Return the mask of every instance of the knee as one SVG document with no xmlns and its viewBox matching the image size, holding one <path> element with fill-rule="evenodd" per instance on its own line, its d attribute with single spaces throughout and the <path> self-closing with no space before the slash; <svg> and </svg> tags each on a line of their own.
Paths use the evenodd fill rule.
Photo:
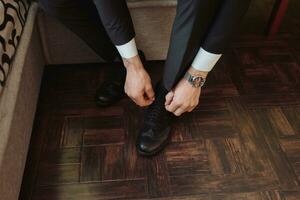
<svg viewBox="0 0 300 200">
<path fill-rule="evenodd" d="M 65 13 L 66 13 L 66 10 L 71 7 L 72 0 L 40 0 L 40 7 L 48 14 L 57 18 L 63 18 Z"/>
<path fill-rule="evenodd" d="M 212 0 L 178 0 L 177 6 L 182 7 L 180 6 L 190 7 L 188 8 L 193 9 L 195 8 L 201 4 L 210 3 L 208 2 Z"/>
<path fill-rule="evenodd" d="M 208 5 L 210 0 L 178 0 L 177 7 L 177 14 L 181 16 L 186 16 L 192 14 L 197 14 L 195 13 L 200 12 L 200 9 L 206 7 L 207 9 L 207 3 Z"/>
</svg>

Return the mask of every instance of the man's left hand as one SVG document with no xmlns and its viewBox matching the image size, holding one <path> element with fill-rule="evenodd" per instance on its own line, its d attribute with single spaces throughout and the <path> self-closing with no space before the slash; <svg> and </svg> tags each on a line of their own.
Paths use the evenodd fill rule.
<svg viewBox="0 0 300 200">
<path fill-rule="evenodd" d="M 166 97 L 165 107 L 167 111 L 172 112 L 174 115 L 179 116 L 186 112 L 190 112 L 199 104 L 199 100 L 201 93 L 201 88 L 196 88 L 191 85 L 187 80 L 183 79 L 176 85 L 176 87 L 167 94 Z M 203 76 L 206 77 L 207 73 L 204 73 Z"/>
</svg>

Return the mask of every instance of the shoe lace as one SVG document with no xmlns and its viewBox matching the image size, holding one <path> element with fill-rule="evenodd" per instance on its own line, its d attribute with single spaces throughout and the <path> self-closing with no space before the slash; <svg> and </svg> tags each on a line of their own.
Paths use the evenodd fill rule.
<svg viewBox="0 0 300 200">
<path fill-rule="evenodd" d="M 165 114 L 166 114 L 164 108 L 165 110 L 164 105 L 160 105 L 162 104 L 162 99 L 158 97 L 148 109 L 147 114 L 147 123 L 154 128 L 152 129 L 154 130 L 158 129 L 159 131 L 164 123 L 166 117 Z"/>
<path fill-rule="evenodd" d="M 155 123 L 159 122 L 160 114 L 162 113 L 162 109 L 161 106 L 156 105 L 158 104 L 152 103 L 154 104 L 150 106 L 147 114 L 147 119 L 151 122 Z"/>
<path fill-rule="evenodd" d="M 159 130 L 161 126 L 160 119 L 161 118 L 160 114 L 162 113 L 161 110 L 160 106 L 158 106 L 158 105 L 154 103 L 148 108 L 146 118 L 146 123 L 150 126 L 152 127 L 151 131 L 148 131 L 146 135 L 148 135 L 150 137 L 154 137 L 154 135 L 157 131 L 155 130 Z"/>
</svg>

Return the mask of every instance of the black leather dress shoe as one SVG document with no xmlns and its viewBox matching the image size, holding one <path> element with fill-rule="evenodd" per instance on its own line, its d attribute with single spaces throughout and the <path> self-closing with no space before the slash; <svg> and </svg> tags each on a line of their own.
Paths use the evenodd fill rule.
<svg viewBox="0 0 300 200">
<path fill-rule="evenodd" d="M 101 85 L 97 91 L 96 90 L 95 100 L 98 106 L 103 107 L 109 106 L 118 101 L 125 96 L 124 87 L 125 82 L 126 78 L 126 70 L 122 63 L 120 58 L 119 66 L 117 66 L 113 69 L 111 69 L 111 70 L 105 79 L 105 80 Z M 139 55 L 143 64 L 145 61 L 145 56 L 143 52 L 139 50 Z"/>
<path fill-rule="evenodd" d="M 150 106 L 146 112 L 144 126 L 139 133 L 136 144 L 136 147 L 139 154 L 145 156 L 152 156 L 160 152 L 168 143 L 171 130 L 171 126 L 170 126 L 173 115 L 165 109 L 165 97 L 168 92 L 161 84 L 158 84 L 155 91 L 156 97 L 155 101 Z"/>
<path fill-rule="evenodd" d="M 118 101 L 125 96 L 124 88 L 123 90 L 124 85 L 123 81 L 117 82 L 119 81 L 115 81 L 107 80 L 103 82 L 98 90 L 97 90 L 95 99 L 98 106 L 103 107 L 109 106 L 114 103 Z"/>
</svg>

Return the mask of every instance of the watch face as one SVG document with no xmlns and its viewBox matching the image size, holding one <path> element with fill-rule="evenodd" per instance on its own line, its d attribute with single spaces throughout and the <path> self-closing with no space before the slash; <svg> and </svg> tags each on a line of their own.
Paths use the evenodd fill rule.
<svg viewBox="0 0 300 200">
<path fill-rule="evenodd" d="M 201 85 L 201 79 L 202 81 L 201 77 L 192 77 L 192 80 L 191 80 L 194 86 L 196 87 L 200 87 Z"/>
<path fill-rule="evenodd" d="M 202 87 L 204 84 L 206 79 L 200 76 L 194 76 L 188 73 L 186 73 L 184 77 L 192 86 L 198 88 L 198 87 Z"/>
</svg>

